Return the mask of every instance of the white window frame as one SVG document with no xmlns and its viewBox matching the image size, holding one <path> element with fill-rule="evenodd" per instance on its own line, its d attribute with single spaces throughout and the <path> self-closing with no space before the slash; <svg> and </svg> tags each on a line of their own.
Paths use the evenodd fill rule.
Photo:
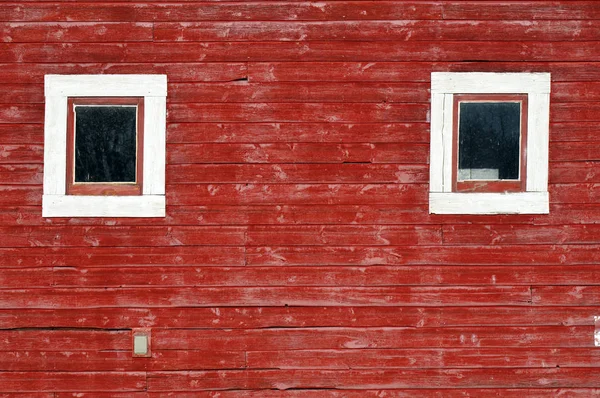
<svg viewBox="0 0 600 398">
<path fill-rule="evenodd" d="M 499 73 L 477 72 L 432 72 L 431 77 L 431 132 L 429 212 L 438 214 L 549 214 L 548 171 L 550 79 L 550 73 Z M 453 119 L 453 108 L 454 94 L 528 94 L 527 137 L 526 192 L 491 193 L 481 192 L 468 193 L 452 191 Z"/>
<path fill-rule="evenodd" d="M 44 173 L 43 186 L 42 217 L 165 217 L 165 211 L 166 102 L 167 88 L 167 75 L 45 75 L 45 86 Z M 67 127 L 68 97 L 144 97 L 143 183 L 141 196 L 102 196 L 66 195 Z"/>
</svg>

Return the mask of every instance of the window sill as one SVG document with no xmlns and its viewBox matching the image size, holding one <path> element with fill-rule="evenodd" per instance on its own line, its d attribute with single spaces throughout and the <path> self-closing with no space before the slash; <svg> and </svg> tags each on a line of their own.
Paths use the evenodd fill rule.
<svg viewBox="0 0 600 398">
<path fill-rule="evenodd" d="M 429 205 L 430 213 L 437 214 L 549 214 L 549 192 L 543 192 L 495 193 L 467 193 L 445 192 L 430 192 L 429 197 Z"/>
<path fill-rule="evenodd" d="M 165 217 L 165 195 L 124 196 L 94 196 L 72 195 L 43 195 L 42 217 Z"/>
</svg>

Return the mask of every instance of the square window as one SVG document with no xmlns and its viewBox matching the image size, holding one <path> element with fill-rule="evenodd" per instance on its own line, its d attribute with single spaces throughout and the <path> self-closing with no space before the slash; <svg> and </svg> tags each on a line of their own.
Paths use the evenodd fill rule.
<svg viewBox="0 0 600 398">
<path fill-rule="evenodd" d="M 430 175 L 430 212 L 441 214 L 530 214 L 549 213 L 548 180 L 548 150 L 550 73 L 457 73 L 433 72 L 432 77 L 431 142 Z"/>
<path fill-rule="evenodd" d="M 45 79 L 46 102 L 44 164 L 44 191 L 42 212 L 44 217 L 164 217 L 165 209 L 166 75 L 47 75 Z"/>
</svg>

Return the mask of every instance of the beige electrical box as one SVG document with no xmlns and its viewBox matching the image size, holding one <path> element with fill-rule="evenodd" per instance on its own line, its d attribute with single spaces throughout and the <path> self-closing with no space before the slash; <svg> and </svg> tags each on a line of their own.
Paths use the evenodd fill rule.
<svg viewBox="0 0 600 398">
<path fill-rule="evenodd" d="M 132 329 L 132 333 L 133 357 L 151 357 L 151 334 L 150 329 Z"/>
</svg>

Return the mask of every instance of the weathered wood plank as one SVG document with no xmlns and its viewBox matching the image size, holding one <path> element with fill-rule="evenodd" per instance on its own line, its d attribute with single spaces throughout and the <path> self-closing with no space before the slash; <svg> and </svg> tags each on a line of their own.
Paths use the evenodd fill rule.
<svg viewBox="0 0 600 398">
<path fill-rule="evenodd" d="M 595 245 L 514 245 L 492 246 L 439 246 L 365 246 L 359 247 L 337 246 L 286 246 L 250 247 L 214 246 L 130 247 L 90 247 L 83 253 L 79 247 L 28 248 L 24 250 L 19 248 L 0 248 L 0 266 L 7 268 L 18 268 L 36 266 L 103 266 L 115 264 L 127 265 L 144 264 L 179 264 L 235 266 L 244 264 L 256 266 L 345 265 L 363 266 L 370 265 L 408 265 L 412 264 L 433 265 L 475 265 L 546 264 L 551 265 L 572 264 L 595 264 L 600 262 L 600 253 Z"/>
<path fill-rule="evenodd" d="M 29 103 L 44 103 L 44 92 L 43 85 L 39 84 L 0 84 L 0 90 L 3 94 L 0 98 L 0 103 L 6 104 Z"/>
<path fill-rule="evenodd" d="M 4 288 L 22 288 L 45 287 L 49 287 L 53 285 L 53 276 L 54 272 L 52 268 L 48 267 L 43 268 L 7 269 L 0 269 L 0 285 Z"/>
<path fill-rule="evenodd" d="M 117 226 L 103 227 L 46 227 L 37 228 L 25 227 L 0 227 L 0 233 L 6 238 L 0 243 L 0 247 L 75 247 L 79 246 L 88 247 L 129 247 L 176 246 L 239 246 L 245 244 L 244 227 L 152 227 L 121 227 Z"/>
<path fill-rule="evenodd" d="M 171 190 L 167 184 L 167 202 L 171 205 L 199 205 L 218 204 L 241 205 L 258 204 L 262 205 L 275 204 L 337 204 L 341 205 L 354 204 L 392 204 L 427 203 L 427 186 L 423 184 L 291 184 L 276 184 L 272 185 L 254 184 L 186 184 Z M 23 203 L 21 198 L 15 198 L 14 202 L 7 199 L 7 204 Z M 37 199 L 37 192 L 24 191 L 29 194 Z M 33 204 L 39 202 L 30 200 L 24 204 Z"/>
<path fill-rule="evenodd" d="M 429 123 L 378 123 L 378 120 L 366 123 L 257 123 L 170 123 L 167 133 L 167 139 L 170 144 L 183 143 L 217 142 L 222 143 L 278 143 L 282 142 L 297 143 L 309 142 L 354 143 L 367 141 L 373 143 L 387 142 L 392 143 L 402 142 L 409 143 L 429 143 Z"/>
<path fill-rule="evenodd" d="M 166 177 L 170 184 L 209 183 L 233 183 L 238 182 L 261 183 L 391 183 L 426 183 L 428 178 L 428 169 L 427 165 L 409 164 L 361 164 L 357 163 L 339 164 L 327 164 L 323 163 L 315 164 L 304 164 L 173 164 L 167 166 Z M 14 180 L 23 183 L 30 181 L 41 182 L 34 178 L 38 175 L 23 171 L 17 176 L 9 176 L 6 181 Z M 3 169 L 0 165 L 0 178 L 3 173 Z M 6 166 L 11 168 L 15 166 Z"/>
<path fill-rule="evenodd" d="M 600 151 L 593 140 L 592 141 L 572 142 L 559 142 L 555 144 L 553 143 L 550 144 L 550 158 L 552 161 L 573 162 L 579 162 L 591 160 L 600 160 Z M 590 167 L 590 171 L 593 171 L 593 167 Z"/>
<path fill-rule="evenodd" d="M 321 82 L 341 81 L 352 82 L 387 82 L 408 81 L 428 83 L 431 71 L 478 71 L 489 70 L 489 63 L 479 63 L 467 62 L 463 63 L 393 62 L 360 63 L 346 62 L 320 63 L 302 62 L 284 62 L 280 63 L 250 63 L 250 80 L 255 83 L 263 81 L 280 82 L 292 81 Z M 18 82 L 28 84 L 42 84 L 44 74 L 142 73 L 166 73 L 169 77 L 169 82 L 214 82 L 233 81 L 248 77 L 246 63 L 159 64 L 140 63 L 96 64 L 83 63 L 73 64 L 48 63 L 10 64 L 0 64 L 3 73 L 0 77 L 0 82 L 5 84 Z M 566 101 L 595 100 L 597 91 L 594 81 L 600 77 L 594 64 L 536 62 L 538 63 L 492 63 L 495 70 L 514 72 L 530 71 L 535 72 L 551 72 L 553 80 L 553 95 L 559 102 Z M 593 84 L 582 85 L 576 81 L 589 81 Z M 572 84 L 561 84 L 557 82 L 574 80 Z M 419 92 L 414 95 L 424 95 Z"/>
<path fill-rule="evenodd" d="M 322 350 L 254 351 L 247 352 L 248 368 L 301 369 L 354 369 L 417 368 L 421 369 L 430 368 L 530 368 L 579 367 L 586 368 L 598 367 L 600 352 L 586 348 L 515 348 L 503 347 L 498 348 L 422 349 L 402 349 L 394 350 L 366 349 Z"/>
<path fill-rule="evenodd" d="M 29 146 L 33 145 L 37 149 L 43 142 L 43 126 L 40 124 L 0 124 L 0 143 L 2 143 L 2 147 L 0 149 L 5 149 L 8 144 L 26 144 Z"/>
<path fill-rule="evenodd" d="M 140 360 L 132 357 L 131 346 L 127 349 L 120 351 L 114 349 L 102 350 L 70 348 L 64 348 L 60 350 L 49 350 L 45 348 L 41 351 L 26 349 L 26 351 L 4 351 L 0 357 L 0 371 L 7 372 L 47 371 L 60 372 L 78 372 L 82 370 L 82 364 L 85 364 L 85 370 L 89 372 L 108 372 L 153 371 L 222 369 L 229 369 L 244 368 L 245 358 L 244 352 L 206 351 L 153 350 L 151 359 Z"/>
<path fill-rule="evenodd" d="M 551 117 L 553 121 L 559 121 L 570 122 L 575 121 L 592 122 L 596 122 L 600 120 L 600 102 L 586 102 L 584 103 L 565 103 L 555 104 L 551 106 Z"/>
<path fill-rule="evenodd" d="M 500 348 L 418 349 L 405 349 L 290 350 L 286 351 L 247 351 L 247 369 L 271 369 L 409 369 L 415 367 L 420 369 L 451 368 L 507 368 L 598 367 L 598 351 L 585 348 Z M 43 351 L 5 351 L 0 358 L 0 370 L 14 372 L 43 371 L 75 372 L 81 370 L 81 363 L 85 362 L 87 371 L 110 371 L 114 369 L 121 371 L 150 371 L 227 369 L 244 368 L 244 351 L 217 351 L 154 350 L 152 359 L 140 361 L 132 357 L 130 351 L 97 351 L 91 350 Z"/>
<path fill-rule="evenodd" d="M 370 20 L 433 19 L 454 19 L 475 20 L 479 19 L 500 20 L 540 20 L 549 19 L 564 20 L 573 19 L 577 20 L 600 19 L 600 12 L 593 1 L 562 1 L 559 8 L 554 1 L 535 1 L 494 3 L 482 9 L 479 1 L 439 3 L 412 1 L 399 5 L 393 1 L 330 1 L 317 5 L 305 1 L 297 2 L 245 2 L 240 4 L 208 1 L 201 6 L 179 1 L 168 6 L 159 3 L 144 7 L 136 7 L 137 2 L 117 4 L 109 2 L 99 3 L 82 3 L 75 6 L 69 3 L 47 4 L 36 4 L 25 9 L 8 4 L 0 8 L 0 15 L 3 20 L 20 21 L 160 21 L 249 20 Z"/>
<path fill-rule="evenodd" d="M 168 151 L 167 158 L 169 164 L 196 164 L 200 163 L 209 164 L 220 163 L 224 164 L 239 163 L 379 163 L 399 163 L 403 164 L 414 163 L 425 165 L 428 161 L 429 151 L 429 145 L 420 143 L 348 143 L 344 144 L 332 143 L 280 143 L 258 144 L 224 143 L 209 143 L 195 144 L 190 143 L 186 144 L 167 144 Z"/>
<path fill-rule="evenodd" d="M 170 82 L 215 82 L 232 81 L 249 78 L 251 82 L 270 81 L 300 81 L 393 82 L 404 81 L 429 83 L 431 71 L 488 71 L 492 68 L 504 72 L 551 72 L 553 82 L 574 81 L 597 81 L 600 77 L 596 63 L 562 62 L 535 62 L 525 63 L 493 62 L 456 62 L 452 63 L 426 62 L 299 62 L 249 63 L 244 62 L 234 63 L 105 63 L 32 63 L 24 64 L 6 63 L 0 64 L 0 68 L 3 72 L 0 76 L 0 83 L 35 83 L 42 84 L 44 74 L 86 74 L 109 73 L 161 73 L 168 74 Z"/>
<path fill-rule="evenodd" d="M 0 36 L 2 36 L 4 42 L 11 42 L 15 43 L 24 42 L 32 42 L 45 43 L 56 42 L 60 43 L 73 42 L 119 42 L 142 41 L 153 41 L 153 23 L 126 23 L 86 22 L 82 23 L 64 22 L 27 23 L 13 22 L 4 22 L 0 24 Z"/>
<path fill-rule="evenodd" d="M 173 21 L 177 22 L 196 21 L 256 20 L 260 21 L 273 20 L 314 20 L 393 19 L 439 19 L 442 14 L 441 5 L 427 2 L 411 1 L 401 4 L 391 1 L 375 2 L 346 1 L 314 4 L 307 2 L 242 2 L 238 3 L 218 2 L 208 2 L 197 4 L 175 2 L 167 4 L 155 3 L 148 4 L 130 3 L 117 4 L 109 3 L 83 2 L 75 5 L 66 3 L 29 5 L 25 7 L 17 7 L 13 4 L 7 4 L 0 7 L 0 20 L 15 21 L 107 21 L 115 22 L 146 21 Z"/>
<path fill-rule="evenodd" d="M 452 286 L 483 285 L 507 286 L 528 285 L 600 285 L 599 271 L 597 265 L 519 266 L 515 265 L 491 266 L 452 266 L 448 265 L 436 266 L 413 266 L 387 267 L 380 266 L 364 267 L 257 267 L 231 268 L 188 266 L 184 267 L 170 266 L 142 266 L 125 268 L 115 267 L 99 268 L 71 267 L 13 269 L 2 269 L 0 276 L 1 285 L 6 288 L 46 287 L 50 286 L 79 287 L 176 286 L 350 286 L 448 285 Z"/>
<path fill-rule="evenodd" d="M 42 198 L 42 185 L 0 185 L 0 206 L 11 206 L 28 205 L 39 206 Z"/>
<path fill-rule="evenodd" d="M 374 153 L 372 144 L 363 143 L 349 144 L 325 143 L 290 143 L 256 144 L 221 143 L 217 144 L 208 143 L 196 144 L 169 144 L 167 158 L 169 164 L 187 164 L 204 163 L 208 164 L 221 163 L 225 164 L 232 163 L 331 163 L 354 162 L 370 162 Z"/>
<path fill-rule="evenodd" d="M 23 144 L 4 144 L 0 146 L 0 163 L 12 164 L 16 163 L 39 164 L 43 163 L 43 146 L 38 144 L 33 144 L 29 145 Z"/>
<path fill-rule="evenodd" d="M 592 225 L 575 225 L 567 226 L 563 225 L 551 226 L 479 225 L 456 225 L 452 226 L 443 226 L 444 244 L 473 245 L 534 244 L 600 244 L 600 226 Z"/>
<path fill-rule="evenodd" d="M 218 83 L 174 83 L 169 88 L 169 98 L 172 103 L 201 102 L 201 103 L 246 102 L 260 103 L 265 102 L 325 102 L 348 103 L 381 102 L 397 103 L 402 102 L 429 102 L 429 85 L 425 83 L 363 83 L 295 82 L 273 83 L 249 83 L 245 81 L 240 82 Z"/>
<path fill-rule="evenodd" d="M 200 102 L 204 103 L 271 102 L 317 102 L 362 103 L 367 102 L 416 103 L 429 101 L 429 84 L 424 82 L 408 83 L 380 82 L 291 82 L 261 82 L 249 83 L 245 81 L 215 82 L 199 82 L 189 83 L 174 83 L 169 86 L 170 103 Z M 600 99 L 600 85 L 588 83 L 554 83 L 552 100 L 556 102 L 575 102 L 596 101 Z M 17 103 L 44 103 L 44 90 L 42 84 L 30 83 L 20 84 L 14 83 L 1 83 L 0 88 L 5 93 L 0 98 L 0 103 L 12 104 Z"/>
<path fill-rule="evenodd" d="M 17 393 L 3 394 L 3 397 L 16 398 L 54 398 L 56 397 L 55 393 L 49 392 L 48 393 L 44 392 L 33 392 L 21 393 L 15 392 Z"/>
<path fill-rule="evenodd" d="M 16 123 L 20 124 L 31 123 L 43 123 L 44 107 L 40 104 L 0 104 L 0 123 Z"/>
<path fill-rule="evenodd" d="M 5 239 L 0 245 L 5 248 L 18 247 L 139 247 L 168 246 L 238 246 L 245 245 L 258 246 L 268 244 L 282 244 L 307 246 L 316 245 L 370 246 L 385 245 L 403 246 L 424 245 L 435 245 L 441 243 L 441 229 L 437 226 L 312 226 L 266 227 L 200 226 L 141 226 L 91 226 L 87 227 L 73 226 L 48 226 L 38 227 L 22 226 L 0 227 L 0 232 Z"/>
<path fill-rule="evenodd" d="M 309 246 L 316 245 L 334 246 L 343 245 L 353 246 L 388 245 L 433 245 L 442 243 L 442 235 L 440 227 L 407 226 L 383 227 L 355 227 L 351 226 L 337 227 L 314 226 L 304 227 L 272 227 L 250 226 L 246 233 L 246 246 L 283 245 L 305 245 Z"/>
<path fill-rule="evenodd" d="M 600 183 L 600 173 L 597 171 L 600 170 L 600 162 L 596 161 L 583 161 L 585 162 L 576 161 L 574 162 L 558 162 L 552 163 L 549 172 L 549 181 L 551 184 L 566 183 L 576 183 L 580 182 L 593 183 Z"/>
<path fill-rule="evenodd" d="M 528 1 L 527 2 L 514 1 L 507 1 L 490 3 L 478 1 L 454 1 L 443 3 L 443 13 L 445 19 L 460 19 L 475 20 L 479 19 L 502 20 L 506 19 L 533 20 L 553 19 L 560 20 L 565 20 L 572 19 L 576 20 L 585 19 L 597 19 L 600 15 L 600 11 L 595 3 L 590 1 L 583 1 L 554 3 L 545 1 L 537 2 Z M 481 4 L 485 4 L 484 8 Z"/>
<path fill-rule="evenodd" d="M 551 145 L 559 142 L 582 141 L 594 141 L 597 136 L 597 123 L 593 122 L 586 122 L 580 121 L 578 122 L 566 122 L 552 123 L 550 130 L 550 139 Z"/>
<path fill-rule="evenodd" d="M 488 72 L 492 70 L 499 72 L 551 72 L 553 82 L 564 82 L 571 81 L 575 82 L 586 81 L 594 82 L 600 80 L 600 72 L 597 67 L 597 63 L 563 62 L 552 60 L 546 61 L 538 60 L 530 62 L 504 62 L 500 60 L 493 62 L 480 62 L 472 60 L 465 60 L 461 62 L 433 62 L 429 59 L 418 62 L 407 62 L 403 59 L 396 62 L 375 62 L 368 60 L 363 62 L 344 60 L 344 62 L 250 62 L 248 66 L 250 82 L 318 81 L 333 81 L 356 82 L 370 81 L 391 82 L 405 81 L 412 82 L 429 82 L 431 71 L 444 72 Z"/>
<path fill-rule="evenodd" d="M 256 103 L 245 104 L 239 103 L 190 103 L 188 104 L 174 104 L 168 107 L 169 113 L 166 120 L 170 123 L 209 122 L 251 122 L 317 122 L 321 123 L 330 122 L 371 122 L 375 121 L 396 123 L 413 122 L 427 122 L 428 104 L 368 103 L 363 104 L 349 103 Z"/>
<path fill-rule="evenodd" d="M 35 164 L 0 164 L 0 181 L 4 184 L 23 184 L 27 185 L 34 184 L 42 184 L 43 179 L 42 176 L 43 166 Z"/>
<path fill-rule="evenodd" d="M 129 351 L 131 354 L 131 331 L 127 330 L 54 330 L 32 329 L 30 330 L 0 330 L 0 336 L 2 336 L 0 343 L 0 351 L 4 352 L 21 351 L 101 351 L 110 350 Z"/>
<path fill-rule="evenodd" d="M 0 64 L 1 75 L 0 73 L 0 83 L 12 83 L 16 82 L 30 84 L 34 83 L 43 84 L 45 74 L 163 74 L 167 74 L 169 82 L 215 82 L 232 81 L 247 78 L 247 63 L 243 62 L 237 63 L 187 63 L 183 64 L 171 63 L 137 63 L 133 64 L 120 62 L 114 63 L 63 63 L 59 60 L 55 63 L 30 63 L 26 64 L 10 63 L 4 63 Z"/>
<path fill-rule="evenodd" d="M 550 201 L 556 203 L 571 203 L 594 204 L 600 203 L 600 184 L 590 183 L 581 183 L 579 184 L 554 184 L 549 186 L 550 196 Z"/>
<path fill-rule="evenodd" d="M 536 218 L 534 220 L 534 224 L 539 225 L 561 224 L 565 225 L 572 224 L 577 224 L 598 223 L 598 219 L 596 215 L 596 210 L 600 208 L 600 204 L 588 203 L 590 204 L 583 203 L 581 204 L 557 204 L 551 207 L 555 210 L 553 214 L 548 216 Z"/>
<path fill-rule="evenodd" d="M 567 306 L 538 307 L 522 306 L 430 307 L 388 307 L 376 306 L 330 307 L 222 307 L 200 308 L 196 307 L 174 308 L 81 308 L 76 311 L 69 309 L 0 309 L 0 327 L 5 328 L 71 328 L 75 326 L 81 328 L 104 328 L 121 329 L 134 327 L 173 328 L 213 328 L 217 327 L 231 329 L 329 327 L 409 327 L 418 328 L 494 326 L 594 326 L 594 317 L 598 313 L 595 305 L 587 307 Z"/>
<path fill-rule="evenodd" d="M 283 390 L 299 388 L 361 389 L 388 388 L 400 389 L 409 388 L 422 388 L 423 380 L 427 380 L 427 385 L 433 388 L 483 388 L 526 388 L 541 387 L 546 388 L 569 387 L 579 387 L 596 388 L 597 379 L 600 375 L 600 368 L 556 368 L 552 369 L 500 369 L 492 371 L 488 369 L 426 370 L 269 370 L 243 371 L 199 372 L 153 372 L 148 375 L 149 391 L 190 391 L 229 388 L 240 389 L 254 388 Z"/>
<path fill-rule="evenodd" d="M 56 63 L 66 58 L 75 63 L 114 63 L 125 62 L 130 63 L 149 62 L 153 63 L 182 62 L 288 62 L 353 61 L 357 62 L 432 61 L 454 62 L 463 61 L 529 62 L 540 61 L 551 62 L 559 58 L 579 62 L 600 62 L 600 44 L 596 41 L 583 41 L 575 47 L 570 41 L 558 42 L 484 41 L 480 42 L 444 41 L 401 42 L 397 41 L 350 41 L 340 42 L 332 41 L 306 42 L 300 45 L 294 42 L 267 42 L 242 42 L 155 43 L 135 42 L 113 44 L 109 43 L 0 43 L 0 63 L 22 62 L 33 63 Z"/>
<path fill-rule="evenodd" d="M 575 347 L 588 348 L 593 347 L 593 326 L 566 327 L 497 327 L 448 328 L 374 328 L 370 329 L 352 328 L 315 328 L 266 330 L 221 330 L 161 329 L 153 332 L 153 346 L 157 349 L 201 349 L 208 346 L 213 350 L 235 350 L 264 351 L 267 346 L 270 351 L 287 350 L 305 350 L 308 346 L 312 349 L 335 349 L 425 347 L 467 348 L 482 347 Z"/>
<path fill-rule="evenodd" d="M 146 372 L 0 372 L 0 390 L 6 392 L 16 392 L 59 391 L 63 392 L 68 391 L 75 392 L 84 391 L 88 392 L 93 391 L 146 391 Z"/>
<path fill-rule="evenodd" d="M 273 225 L 399 225 L 414 224 L 418 225 L 435 224 L 485 224 L 580 225 L 600 223 L 600 203 L 555 203 L 550 205 L 550 215 L 501 215 L 472 217 L 463 215 L 429 215 L 427 204 L 394 204 L 386 205 L 366 204 L 362 205 L 312 204 L 233 205 L 215 204 L 205 204 L 194 206 L 170 206 L 165 218 L 137 218 L 133 219 L 113 218 L 59 218 L 43 219 L 37 205 L 28 206 L 21 203 L 17 205 L 0 206 L 0 223 L 7 225 L 37 226 L 46 225 L 112 226 L 151 225 L 229 225 L 240 226 L 256 224 Z"/>
<path fill-rule="evenodd" d="M 429 250 L 425 247 L 360 247 L 356 248 L 348 247 L 320 246 L 250 247 L 246 248 L 246 261 L 248 265 L 275 266 L 320 265 L 355 265 L 359 266 L 374 265 L 440 264 L 451 265 L 476 265 L 545 264 L 549 265 L 570 264 L 595 264 L 600 262 L 600 252 L 597 245 L 507 245 L 505 246 L 436 246 Z"/>
<path fill-rule="evenodd" d="M 538 305 L 550 306 L 553 305 L 586 305 L 586 303 L 597 303 L 600 298 L 600 289 L 595 286 L 541 286 L 537 287 L 532 287 L 532 301 Z"/>
<path fill-rule="evenodd" d="M 142 288 L 138 287 L 124 288 L 59 288 L 37 289 L 35 296 L 25 289 L 0 291 L 1 304 L 3 308 L 53 308 L 120 307 L 179 307 L 250 306 L 355 306 L 446 306 L 527 305 L 531 303 L 529 286 L 466 287 L 426 286 L 410 287 L 299 287 L 292 289 L 285 287 L 212 287 L 208 288 L 170 287 Z"/>
<path fill-rule="evenodd" d="M 600 101 L 600 82 L 572 82 L 570 83 L 554 83 L 552 86 L 551 101 L 562 102 L 573 102 L 596 101 Z"/>
<path fill-rule="evenodd" d="M 78 266 L 82 265 L 91 266 L 117 264 L 122 266 L 142 264 L 183 264 L 233 266 L 245 265 L 243 248 L 227 246 L 174 246 L 167 247 L 91 247 L 84 251 L 76 247 L 72 248 L 66 247 L 44 248 L 35 247 L 24 250 L 17 248 L 0 248 L 0 266 L 10 268 L 18 268 L 36 266 Z"/>
<path fill-rule="evenodd" d="M 197 41 L 290 41 L 296 42 L 322 40 L 350 41 L 354 40 L 395 41 L 433 41 L 456 40 L 470 41 L 503 40 L 533 41 L 596 40 L 600 25 L 598 21 L 570 20 L 555 21 L 541 20 L 514 21 L 508 20 L 492 21 L 474 20 L 463 21 L 423 20 L 362 21 L 295 22 L 263 21 L 209 22 L 155 23 L 155 40 L 168 42 Z"/>
</svg>

